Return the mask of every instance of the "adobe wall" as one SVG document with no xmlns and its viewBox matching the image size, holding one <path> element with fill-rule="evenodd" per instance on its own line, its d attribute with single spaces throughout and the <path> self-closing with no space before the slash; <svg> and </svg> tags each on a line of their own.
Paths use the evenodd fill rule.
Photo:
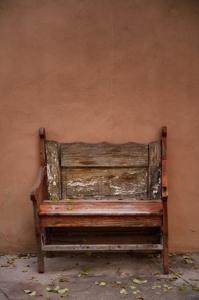
<svg viewBox="0 0 199 300">
<path fill-rule="evenodd" d="M 0 199 L 0 252 L 14 253 L 35 251 L 32 203 L 29 199 L 29 192 L 35 182 L 39 165 L 38 148 L 38 127 L 46 127 L 47 138 L 62 141 L 72 141 L 97 142 L 104 141 L 117 143 L 131 141 L 145 143 L 159 138 L 161 125 L 166 125 L 168 129 L 169 220 L 169 233 L 170 251 L 199 251 L 199 191 L 198 187 L 199 125 L 199 2 L 195 0 L 141 0 L 99 0 L 34 0 L 30 1 L 20 0 L 1 0 L 0 5 L 0 127 L 1 152 Z"/>
</svg>

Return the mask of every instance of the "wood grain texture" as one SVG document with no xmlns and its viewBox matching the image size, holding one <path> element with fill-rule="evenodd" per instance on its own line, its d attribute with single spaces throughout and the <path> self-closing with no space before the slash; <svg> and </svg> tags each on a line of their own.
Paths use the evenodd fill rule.
<svg viewBox="0 0 199 300">
<path fill-rule="evenodd" d="M 111 144 L 103 142 L 103 143 L 94 144 L 78 143 L 65 143 L 61 144 L 61 166 L 64 167 L 119 167 L 144 167 L 148 166 L 148 144 L 138 144 L 134 143 L 118 144 Z"/>
<path fill-rule="evenodd" d="M 82 245 L 74 244 L 72 245 L 43 245 L 42 248 L 43 251 L 121 251 L 140 250 L 162 250 L 162 248 L 163 248 L 161 244 L 122 244 L 118 245 L 114 244 L 109 245 L 103 244 L 99 245 L 99 244 L 90 244 Z"/>
<path fill-rule="evenodd" d="M 122 196 L 127 195 L 133 198 L 138 199 L 147 199 L 147 168 L 62 168 L 62 198 L 71 197 L 96 196 L 102 196 L 113 195 Z"/>
<path fill-rule="evenodd" d="M 47 175 L 48 189 L 48 193 L 49 199 L 60 199 L 61 197 L 61 179 L 60 175 L 59 156 L 59 145 L 57 142 L 51 141 L 46 141 L 46 150 L 47 170 Z"/>
<path fill-rule="evenodd" d="M 46 215 L 40 216 L 40 226 L 45 227 L 100 227 L 155 227 L 162 227 L 162 216 L 140 216 L 136 217 L 128 216 L 120 216 L 122 217 L 116 216 L 88 216 L 84 215 L 80 216 L 61 216 L 55 214 L 51 216 Z"/>
<path fill-rule="evenodd" d="M 37 201 L 39 205 L 40 204 L 41 204 L 45 198 L 46 195 L 44 191 L 46 187 L 46 179 L 45 181 L 46 175 L 46 167 L 42 166 L 44 167 L 40 167 L 36 183 L 32 189 L 31 188 L 30 195 L 30 199 L 33 201 Z"/>
<path fill-rule="evenodd" d="M 149 157 L 148 186 L 148 199 L 160 199 L 161 197 L 161 141 L 159 141 L 155 142 L 149 143 Z"/>
<path fill-rule="evenodd" d="M 77 204 L 78 201 L 72 204 L 63 205 L 55 204 L 54 205 L 43 203 L 45 204 L 40 205 L 39 210 L 39 215 L 52 215 L 57 214 L 55 215 L 70 216 L 84 216 L 82 215 L 89 216 L 162 216 L 163 206 L 161 200 L 153 202 L 149 200 L 144 202 L 140 201 L 133 201 L 124 203 L 120 202 L 100 202 L 96 201 L 89 201 L 91 202 Z"/>
<path fill-rule="evenodd" d="M 164 198 L 164 201 L 167 197 L 168 199 L 168 191 L 167 174 L 167 129 L 166 127 L 162 127 L 162 198 Z"/>
</svg>

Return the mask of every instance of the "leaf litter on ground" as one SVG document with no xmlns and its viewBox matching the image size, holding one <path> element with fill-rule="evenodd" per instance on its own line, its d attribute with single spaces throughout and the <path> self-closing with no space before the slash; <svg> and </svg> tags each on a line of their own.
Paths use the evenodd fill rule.
<svg viewBox="0 0 199 300">
<path fill-rule="evenodd" d="M 193 288 L 193 289 L 197 291 L 199 291 L 199 284 L 197 285 Z"/>
<path fill-rule="evenodd" d="M 131 278 L 131 279 L 134 283 L 139 284 L 147 283 L 147 280 L 141 280 L 137 278 Z"/>
<path fill-rule="evenodd" d="M 39 294 L 38 295 L 36 291 L 26 290 L 24 290 L 24 293 L 28 294 L 30 296 L 34 296 L 38 297 L 42 295 Z"/>
<path fill-rule="evenodd" d="M 57 293 L 62 295 L 66 293 L 68 290 L 68 288 L 61 289 L 60 286 L 56 286 L 56 287 L 52 289 L 52 288 L 47 287 L 46 290 L 48 292 Z"/>
</svg>

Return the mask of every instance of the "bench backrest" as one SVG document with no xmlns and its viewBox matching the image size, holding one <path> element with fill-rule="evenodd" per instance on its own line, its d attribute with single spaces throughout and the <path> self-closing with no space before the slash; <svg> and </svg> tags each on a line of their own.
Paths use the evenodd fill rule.
<svg viewBox="0 0 199 300">
<path fill-rule="evenodd" d="M 162 149 L 161 140 L 147 144 L 137 144 L 132 142 L 123 144 L 97 143 L 99 144 L 77 143 L 59 143 L 55 141 L 43 140 L 43 145 L 45 149 L 45 161 L 47 168 L 48 195 L 50 200 L 69 198 L 83 198 L 91 197 L 96 198 L 116 196 L 117 197 L 128 197 L 134 199 L 161 199 L 162 196 L 161 179 Z M 43 134 L 43 139 L 46 137 Z M 40 138 L 42 139 L 41 133 Z"/>
</svg>

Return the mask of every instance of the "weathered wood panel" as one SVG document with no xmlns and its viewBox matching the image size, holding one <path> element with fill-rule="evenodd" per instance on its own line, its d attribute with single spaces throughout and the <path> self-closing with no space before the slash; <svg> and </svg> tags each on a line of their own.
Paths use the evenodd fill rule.
<svg viewBox="0 0 199 300">
<path fill-rule="evenodd" d="M 62 198 L 71 197 L 96 196 L 100 196 L 115 195 L 120 196 L 127 195 L 133 198 L 138 199 L 147 199 L 147 168 L 62 168 Z"/>
<path fill-rule="evenodd" d="M 61 184 L 60 175 L 59 156 L 59 146 L 57 142 L 51 141 L 46 141 L 46 151 L 47 169 L 47 173 L 48 191 L 48 195 L 49 199 L 60 199 L 61 197 Z"/>
<path fill-rule="evenodd" d="M 148 198 L 151 199 L 161 199 L 161 141 L 159 141 L 155 142 L 149 143 L 149 162 L 148 181 Z"/>
<path fill-rule="evenodd" d="M 40 226 L 45 227 L 162 227 L 162 216 L 138 216 L 140 217 L 124 216 L 121 217 L 115 216 L 63 216 L 56 215 L 52 216 L 40 216 Z"/>
<path fill-rule="evenodd" d="M 72 245 L 43 245 L 42 248 L 43 251 L 90 251 L 88 250 L 95 251 L 121 251 L 140 250 L 162 250 L 163 246 L 160 244 L 120 244 L 118 245 L 114 244 L 110 245 L 102 244 L 103 245 L 95 244 L 88 244 L 82 245 L 74 244 Z"/>
<path fill-rule="evenodd" d="M 130 167 L 144 167 L 148 166 L 148 144 L 124 143 L 126 144 L 111 144 L 103 142 L 103 143 L 94 144 L 80 143 L 65 143 L 61 144 L 61 166 L 64 167 L 99 167 L 116 167 L 114 166 L 123 167 L 127 166 Z"/>
<path fill-rule="evenodd" d="M 159 203 L 161 202 L 162 204 L 162 200 L 161 199 L 155 200 L 141 199 L 137 199 L 137 200 L 133 198 L 125 196 L 125 197 L 110 196 L 110 197 L 95 197 L 75 198 L 69 198 L 61 199 L 63 200 L 57 202 L 52 200 L 47 200 L 43 201 L 43 204 L 55 205 L 58 204 L 59 206 L 62 205 L 71 205 L 69 204 L 78 205 L 83 205 L 99 203 L 106 203 L 119 204 L 126 205 L 126 203 L 136 204 L 140 202 L 141 206 L 147 204 Z"/>
</svg>

